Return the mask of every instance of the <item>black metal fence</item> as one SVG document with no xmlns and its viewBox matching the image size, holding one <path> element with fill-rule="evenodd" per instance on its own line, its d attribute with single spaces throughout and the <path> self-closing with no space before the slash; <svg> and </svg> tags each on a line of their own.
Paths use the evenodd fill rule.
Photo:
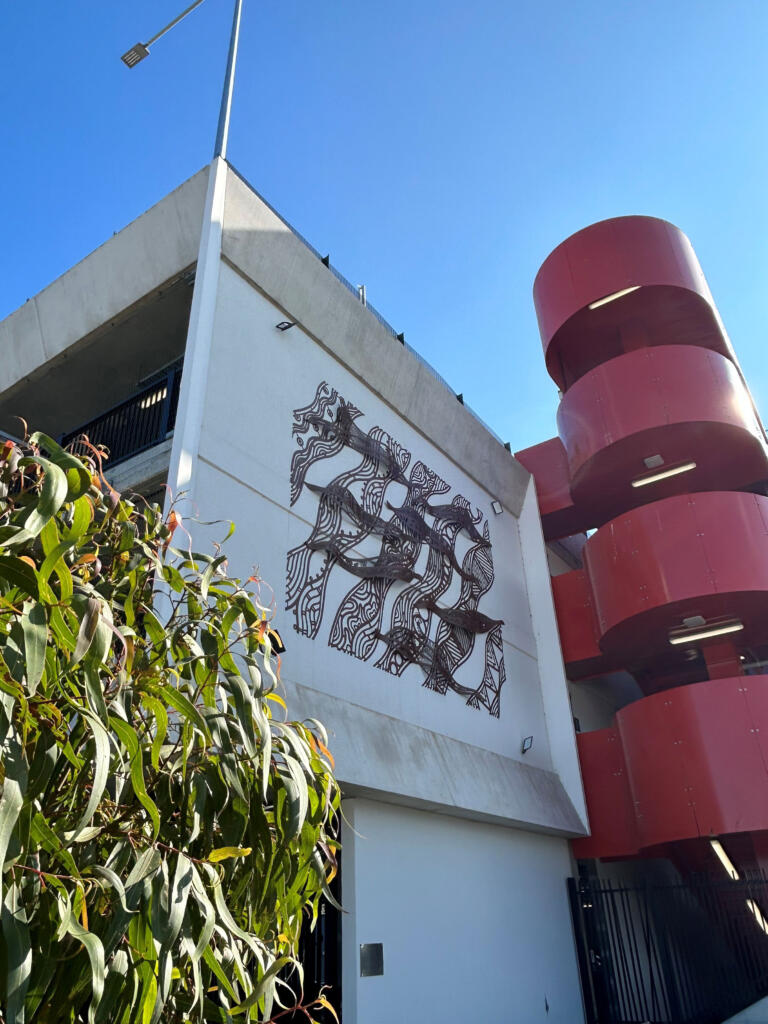
<svg viewBox="0 0 768 1024">
<path fill-rule="evenodd" d="M 703 879 L 679 884 L 626 886 L 602 879 L 569 879 L 569 892 L 588 1024 L 718 1024 L 768 994 L 768 881 L 762 877 L 739 881 Z"/>
<path fill-rule="evenodd" d="M 84 435 L 93 446 L 106 446 L 109 454 L 108 464 L 110 468 L 163 441 L 174 429 L 182 370 L 182 364 L 176 364 L 129 398 L 97 417 L 60 438 L 62 445 L 72 445 L 76 451 L 88 455 L 89 448 L 77 439 Z"/>
</svg>

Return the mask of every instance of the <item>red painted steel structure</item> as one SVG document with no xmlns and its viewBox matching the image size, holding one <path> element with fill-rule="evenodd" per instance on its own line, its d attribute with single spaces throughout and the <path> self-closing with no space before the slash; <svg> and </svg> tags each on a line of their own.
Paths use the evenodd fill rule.
<svg viewBox="0 0 768 1024">
<path fill-rule="evenodd" d="M 534 284 L 534 297 L 548 372 L 561 390 L 557 437 L 516 454 L 534 476 L 545 535 L 550 540 L 594 529 L 583 549 L 583 568 L 553 578 L 553 590 L 567 675 L 576 682 L 619 670 L 632 672 L 644 696 L 620 710 L 612 727 L 578 735 L 592 835 L 573 844 L 577 857 L 624 858 L 662 851 L 690 867 L 706 862 L 701 839 L 726 835 L 753 852 L 752 864 L 763 863 L 768 816 L 768 675 L 759 674 L 768 661 L 768 449 L 765 434 L 690 242 L 680 230 L 663 220 L 629 216 L 595 224 L 564 241 L 544 262 Z"/>
</svg>

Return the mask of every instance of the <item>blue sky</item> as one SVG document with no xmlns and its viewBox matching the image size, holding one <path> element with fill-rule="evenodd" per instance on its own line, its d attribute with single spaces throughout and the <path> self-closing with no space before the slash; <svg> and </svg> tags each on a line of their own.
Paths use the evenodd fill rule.
<svg viewBox="0 0 768 1024">
<path fill-rule="evenodd" d="M 764 0 L 601 0 L 525 2 L 430 0 L 378 3 L 245 0 L 242 46 L 229 160 L 354 283 L 366 283 L 369 299 L 515 449 L 554 435 L 556 392 L 544 369 L 531 295 L 534 274 L 550 250 L 573 231 L 604 217 L 635 213 L 660 216 L 680 225 L 693 242 L 760 409 L 768 418 L 768 363 L 764 357 L 768 295 L 767 5 Z M 184 6 L 184 0 L 31 1 L 4 8 L 4 61 L 0 70 L 4 258 L 0 278 L 0 318 L 11 311 L 210 160 L 230 21 L 231 0 L 210 0 L 154 47 L 150 59 L 129 72 L 118 58 L 137 39 L 146 39 Z"/>
</svg>

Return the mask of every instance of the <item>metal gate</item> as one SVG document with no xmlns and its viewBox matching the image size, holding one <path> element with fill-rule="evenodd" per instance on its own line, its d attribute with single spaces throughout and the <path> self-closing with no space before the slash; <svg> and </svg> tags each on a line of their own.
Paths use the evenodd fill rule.
<svg viewBox="0 0 768 1024">
<path fill-rule="evenodd" d="M 715 882 L 705 879 L 677 884 L 624 885 L 605 879 L 568 879 L 568 885 L 588 1024 L 718 1024 L 768 994 L 768 881 L 763 877 L 749 880 Z"/>
</svg>

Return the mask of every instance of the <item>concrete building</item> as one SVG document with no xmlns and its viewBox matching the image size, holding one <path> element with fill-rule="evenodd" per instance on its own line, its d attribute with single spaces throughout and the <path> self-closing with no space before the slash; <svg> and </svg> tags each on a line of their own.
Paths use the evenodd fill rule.
<svg viewBox="0 0 768 1024">
<path fill-rule="evenodd" d="M 347 914 L 324 914 L 304 953 L 311 981 L 330 984 L 345 1023 L 506 1021 L 524 1024 L 714 1024 L 723 1020 L 768 1023 L 768 689 L 764 672 L 768 659 L 768 441 L 692 248 L 678 228 L 650 217 L 619 218 L 589 227 L 554 249 L 533 287 L 548 372 L 561 392 L 557 436 L 514 456 L 345 279 L 226 163 L 217 159 L 0 324 L 0 429 L 16 434 L 19 417 L 69 443 L 82 433 L 110 448 L 110 482 L 165 500 L 168 484 L 202 545 L 225 531 L 193 523 L 235 520 L 237 531 L 227 546 L 234 572 L 260 577 L 285 642 L 283 681 L 291 717 L 319 717 L 329 730 L 345 801 L 340 895 Z"/>
<path fill-rule="evenodd" d="M 112 484 L 159 495 L 167 482 L 201 521 L 234 519 L 238 530 L 227 546 L 235 572 L 258 575 L 274 590 L 278 624 L 284 639 L 283 678 L 291 716 L 315 716 L 327 724 L 345 797 L 341 887 L 346 916 L 321 925 L 325 971 L 347 1024 L 474 1021 L 570 1024 L 584 1019 L 566 884 L 574 872 L 568 840 L 587 835 L 587 817 L 548 568 L 574 569 L 574 544 L 545 545 L 532 475 L 360 295 L 230 167 L 216 160 L 0 324 L 0 428 L 17 433 L 19 416 L 55 436 L 72 439 L 82 432 L 110 447 Z M 339 967 L 335 967 L 336 928 L 340 933 Z"/>
</svg>

